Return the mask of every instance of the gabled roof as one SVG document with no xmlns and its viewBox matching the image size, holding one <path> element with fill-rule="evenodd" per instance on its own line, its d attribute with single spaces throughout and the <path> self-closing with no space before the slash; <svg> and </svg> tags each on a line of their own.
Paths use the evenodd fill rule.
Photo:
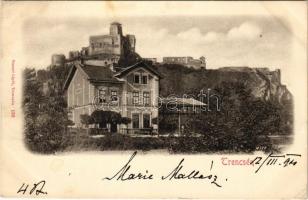
<svg viewBox="0 0 308 200">
<path fill-rule="evenodd" d="M 133 65 L 125 68 L 121 71 L 120 71 L 116 74 L 115 75 L 115 76 L 120 78 L 126 75 L 133 70 L 138 68 L 141 67 L 146 69 L 160 78 L 163 78 L 163 76 L 155 69 L 151 66 L 149 66 L 149 65 L 142 61 L 140 61 Z"/>
<path fill-rule="evenodd" d="M 87 79 L 88 80 L 92 82 L 105 82 L 120 83 L 124 82 L 114 76 L 115 71 L 114 73 L 108 66 L 100 66 L 88 65 L 77 63 L 76 62 L 70 71 L 68 76 L 65 82 L 64 87 L 65 91 L 68 88 L 71 81 L 77 69 L 80 70 Z"/>
<path fill-rule="evenodd" d="M 99 66 L 86 64 L 76 63 L 74 65 L 70 71 L 68 76 L 65 82 L 64 87 L 65 91 L 68 88 L 71 81 L 77 69 L 81 71 L 86 77 L 89 81 L 94 82 L 107 82 L 118 83 L 122 83 L 124 82 L 118 79 L 124 76 L 133 70 L 140 67 L 144 68 L 150 72 L 154 74 L 160 78 L 162 78 L 162 75 L 156 70 L 152 67 L 142 61 L 139 62 L 131 66 L 127 67 L 122 70 L 118 72 L 115 72 L 111 70 L 108 66 Z"/>
<path fill-rule="evenodd" d="M 81 69 L 87 74 L 89 80 L 92 81 L 97 81 L 114 82 L 118 82 L 119 80 L 115 77 L 114 76 L 114 72 L 107 66 L 97 66 L 85 65 L 81 65 Z"/>
<path fill-rule="evenodd" d="M 67 90 L 72 79 L 74 74 L 75 74 L 75 72 L 77 68 L 74 66 L 72 67 L 71 68 L 68 75 L 66 80 L 65 81 L 63 88 L 65 90 Z"/>
</svg>

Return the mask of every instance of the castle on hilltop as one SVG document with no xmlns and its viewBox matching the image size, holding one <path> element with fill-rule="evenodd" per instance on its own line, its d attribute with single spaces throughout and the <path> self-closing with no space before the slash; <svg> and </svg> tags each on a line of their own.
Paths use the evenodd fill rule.
<svg viewBox="0 0 308 200">
<path fill-rule="evenodd" d="M 121 56 L 130 54 L 135 53 L 136 39 L 134 35 L 126 34 L 128 35 L 124 36 L 122 30 L 122 26 L 119 22 L 114 22 L 110 24 L 109 34 L 93 36 L 90 36 L 89 41 L 89 46 L 83 48 L 79 51 L 70 51 L 67 60 L 63 54 L 54 54 L 52 57 L 52 65 L 55 66 L 63 65 L 65 61 L 66 62 L 70 62 L 74 61 L 78 59 L 83 59 L 85 60 L 94 59 L 102 61 L 106 65 L 117 63 L 121 57 Z"/>
<path fill-rule="evenodd" d="M 56 54 L 52 55 L 51 64 L 53 66 L 62 66 L 66 63 L 71 64 L 77 60 L 86 61 L 90 59 L 92 63 L 95 62 L 105 66 L 110 65 L 116 65 L 116 68 L 121 68 L 129 66 L 134 64 L 140 61 L 141 57 L 137 54 L 135 50 L 136 44 L 136 39 L 135 35 L 127 34 L 124 37 L 121 24 L 117 22 L 111 22 L 109 30 L 109 34 L 90 36 L 89 39 L 89 45 L 81 48 L 81 50 L 74 51 L 70 51 L 67 59 L 64 54 Z M 193 57 L 187 56 L 185 57 L 163 57 L 162 63 L 167 64 L 178 64 L 197 69 L 206 69 L 206 59 L 202 56 L 198 59 L 194 59 Z M 157 58 L 143 58 L 143 60 L 150 61 L 154 64 L 158 64 Z"/>
<path fill-rule="evenodd" d="M 123 36 L 122 28 L 121 24 L 117 22 L 113 22 L 110 26 L 110 31 L 108 35 L 106 35 L 90 36 L 89 43 L 89 47 L 84 48 L 81 52 L 82 54 L 92 56 L 103 54 L 105 54 L 119 56 L 125 53 L 125 51 L 131 51 L 135 52 L 136 39 L 134 35 L 129 35 Z"/>
</svg>

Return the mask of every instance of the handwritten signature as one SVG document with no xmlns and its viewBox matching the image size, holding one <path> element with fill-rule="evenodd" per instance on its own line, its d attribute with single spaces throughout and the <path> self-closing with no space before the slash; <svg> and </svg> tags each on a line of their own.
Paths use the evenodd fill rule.
<svg viewBox="0 0 308 200">
<path fill-rule="evenodd" d="M 37 196 L 41 194 L 47 195 L 47 192 L 43 191 L 44 187 L 46 183 L 46 182 L 47 181 L 43 180 L 36 183 L 33 183 L 31 187 L 29 186 L 31 185 L 23 183 L 17 192 L 17 194 L 20 193 L 24 195 L 25 194 L 29 191 L 29 195 L 35 194 Z"/>
<path fill-rule="evenodd" d="M 189 180 L 194 179 L 202 179 L 209 180 L 211 184 L 213 184 L 218 187 L 222 187 L 222 185 L 218 183 L 217 182 L 218 176 L 214 174 L 206 174 L 208 175 L 203 174 L 198 170 L 195 169 L 188 172 L 183 172 L 183 166 L 185 159 L 183 158 L 177 165 L 174 169 L 173 169 L 165 176 L 161 176 L 161 180 L 174 180 L 185 179 Z M 132 160 L 133 160 L 137 153 L 136 150 L 129 159 L 127 163 L 125 163 L 123 167 L 113 175 L 109 177 L 104 177 L 103 180 L 115 180 L 119 181 L 138 180 L 153 180 L 154 178 L 154 174 L 150 173 L 149 174 L 149 170 L 143 170 L 146 172 L 136 172 L 134 173 L 130 172 Z M 213 161 L 211 161 L 210 171 L 212 170 L 213 166 Z"/>
</svg>

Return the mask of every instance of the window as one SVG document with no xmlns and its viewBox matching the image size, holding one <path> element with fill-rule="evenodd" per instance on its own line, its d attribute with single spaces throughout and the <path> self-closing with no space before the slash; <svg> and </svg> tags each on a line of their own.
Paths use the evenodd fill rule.
<svg viewBox="0 0 308 200">
<path fill-rule="evenodd" d="M 133 128 L 139 128 L 139 114 L 132 114 L 132 124 Z"/>
<path fill-rule="evenodd" d="M 147 84 L 147 81 L 148 77 L 144 75 L 143 77 L 142 75 L 142 84 Z"/>
<path fill-rule="evenodd" d="M 134 83 L 135 83 L 139 84 L 140 82 L 140 76 L 137 74 L 135 74 L 134 77 Z"/>
<path fill-rule="evenodd" d="M 82 88 L 80 83 L 77 83 L 75 91 L 76 94 L 78 94 L 82 93 Z"/>
<path fill-rule="evenodd" d="M 148 114 L 143 114 L 143 128 L 150 128 L 150 115 Z"/>
<path fill-rule="evenodd" d="M 118 101 L 118 98 L 117 91 L 111 91 L 111 101 L 116 102 Z"/>
<path fill-rule="evenodd" d="M 106 103 L 106 90 L 102 89 L 99 89 L 99 103 Z"/>
<path fill-rule="evenodd" d="M 133 104 L 139 104 L 139 92 L 133 92 Z"/>
<path fill-rule="evenodd" d="M 96 48 L 100 47 L 99 46 L 99 43 L 95 43 L 92 45 Z"/>
<path fill-rule="evenodd" d="M 99 89 L 99 96 L 105 96 L 106 94 L 106 90 L 103 89 Z"/>
<path fill-rule="evenodd" d="M 148 92 L 143 92 L 143 101 L 144 105 L 149 105 L 150 103 L 150 93 Z"/>
</svg>

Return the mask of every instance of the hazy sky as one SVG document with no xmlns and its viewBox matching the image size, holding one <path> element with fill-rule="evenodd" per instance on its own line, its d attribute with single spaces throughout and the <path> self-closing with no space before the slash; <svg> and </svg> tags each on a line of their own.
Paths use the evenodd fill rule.
<svg viewBox="0 0 308 200">
<path fill-rule="evenodd" d="M 67 57 L 69 50 L 80 50 L 81 47 L 88 46 L 88 39 L 90 35 L 108 34 L 109 30 L 109 24 L 113 21 L 121 22 L 124 34 L 134 34 L 137 40 L 136 47 L 136 51 L 143 57 L 156 57 L 160 61 L 163 56 L 191 56 L 195 57 L 206 56 L 209 68 L 214 68 L 226 66 L 242 66 L 261 67 L 280 68 L 285 66 L 289 59 L 291 39 L 291 34 L 285 22 L 277 18 L 242 16 L 202 16 L 186 17 L 182 16 L 158 17 L 150 17 L 103 18 L 84 18 L 86 17 L 61 19 L 49 18 L 33 18 L 28 20 L 24 25 L 23 32 L 24 47 L 23 52 L 25 52 L 28 66 L 39 67 L 45 67 L 50 63 L 51 55 L 55 53 L 64 53 Z"/>
</svg>

